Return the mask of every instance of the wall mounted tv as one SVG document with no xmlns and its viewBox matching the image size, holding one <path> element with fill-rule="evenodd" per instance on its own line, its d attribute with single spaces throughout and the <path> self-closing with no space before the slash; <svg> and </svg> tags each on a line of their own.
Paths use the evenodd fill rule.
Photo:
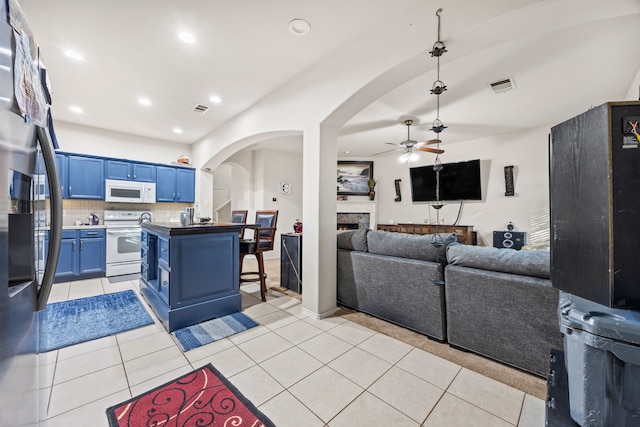
<svg viewBox="0 0 640 427">
<path fill-rule="evenodd" d="M 480 159 L 470 161 L 451 163 L 442 163 L 443 168 L 440 172 L 440 201 L 482 200 L 481 167 Z M 410 168 L 410 176 L 412 192 L 412 200 L 415 202 L 431 202 L 436 201 L 436 174 L 433 168 L 433 164 L 428 166 L 414 167 Z"/>
</svg>

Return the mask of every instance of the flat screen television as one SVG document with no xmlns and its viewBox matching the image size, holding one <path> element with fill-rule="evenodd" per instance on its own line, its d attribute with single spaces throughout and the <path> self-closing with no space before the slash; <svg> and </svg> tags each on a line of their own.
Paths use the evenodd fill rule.
<svg viewBox="0 0 640 427">
<path fill-rule="evenodd" d="M 480 159 L 468 161 L 442 164 L 443 168 L 440 172 L 440 201 L 482 200 L 482 192 Z M 410 168 L 410 176 L 412 192 L 412 200 L 415 202 L 431 202 L 436 201 L 436 174 L 433 168 L 433 164 L 428 166 L 414 167 Z"/>
</svg>

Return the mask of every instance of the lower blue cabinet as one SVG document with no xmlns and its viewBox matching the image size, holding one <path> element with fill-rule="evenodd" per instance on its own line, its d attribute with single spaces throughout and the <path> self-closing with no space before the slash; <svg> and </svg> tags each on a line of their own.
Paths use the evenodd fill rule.
<svg viewBox="0 0 640 427">
<path fill-rule="evenodd" d="M 54 282 L 58 282 L 92 278 L 105 276 L 106 237 L 104 229 L 70 229 L 62 231 L 62 238 L 59 258 Z"/>
</svg>

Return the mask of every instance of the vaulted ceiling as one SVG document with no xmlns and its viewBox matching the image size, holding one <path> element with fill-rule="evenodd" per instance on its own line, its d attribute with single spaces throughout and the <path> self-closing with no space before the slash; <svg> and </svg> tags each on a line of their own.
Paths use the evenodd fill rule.
<svg viewBox="0 0 640 427">
<path fill-rule="evenodd" d="M 488 0 L 484 1 L 382 0 L 186 0 L 115 0 L 98 2 L 74 0 L 19 0 L 39 45 L 53 85 L 53 112 L 56 120 L 187 144 L 195 142 L 296 78 L 328 60 L 339 70 L 338 50 L 347 45 L 371 49 L 371 40 L 379 40 L 380 58 L 388 58 L 389 73 L 404 67 L 404 80 L 394 81 L 390 89 L 360 110 L 339 130 L 338 155 L 370 156 L 406 139 L 405 118 L 413 118 L 412 140 L 432 139 L 431 125 L 435 117 L 435 97 L 428 93 L 436 76 L 436 60 L 427 53 L 437 38 L 436 10 L 442 6 L 442 37 L 449 51 L 441 58 L 441 78 L 449 88 L 441 97 L 441 117 L 448 128 L 442 139 L 445 144 L 558 123 L 602 102 L 625 99 L 640 69 L 640 55 L 634 43 L 640 39 L 640 0 Z M 488 83 L 513 77 L 515 90 L 499 94 L 491 92 Z M 291 32 L 288 25 L 294 18 L 304 18 L 312 28 L 305 37 Z M 196 43 L 186 44 L 177 37 L 182 30 L 193 34 Z M 65 54 L 69 49 L 81 54 L 83 59 L 72 59 Z M 203 115 L 192 111 L 197 104 L 209 108 Z M 146 97 L 152 105 L 139 105 L 139 97 Z M 210 100 L 213 95 L 221 98 L 219 104 Z M 398 58 L 398 52 L 407 52 L 407 58 Z M 384 73 L 371 80 L 389 78 Z"/>
</svg>

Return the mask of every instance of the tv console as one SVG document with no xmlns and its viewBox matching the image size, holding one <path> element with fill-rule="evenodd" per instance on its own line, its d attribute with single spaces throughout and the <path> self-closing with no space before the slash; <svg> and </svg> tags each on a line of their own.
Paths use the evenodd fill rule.
<svg viewBox="0 0 640 427">
<path fill-rule="evenodd" d="M 459 243 L 472 245 L 474 243 L 473 226 L 455 225 L 447 225 L 421 224 L 400 223 L 396 224 L 377 224 L 377 230 L 378 230 L 411 234 L 434 234 L 437 226 L 437 233 L 455 233 L 457 236 L 457 240 Z"/>
</svg>

